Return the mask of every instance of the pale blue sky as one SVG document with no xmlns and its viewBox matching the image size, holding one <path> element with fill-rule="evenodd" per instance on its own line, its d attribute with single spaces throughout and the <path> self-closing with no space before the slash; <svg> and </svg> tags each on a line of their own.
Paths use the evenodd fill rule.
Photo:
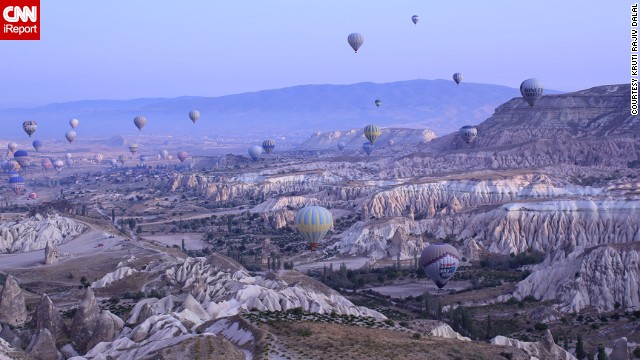
<svg viewBox="0 0 640 360">
<path fill-rule="evenodd" d="M 454 72 L 462 72 L 467 82 L 490 83 L 517 87 L 525 78 L 538 77 L 548 88 L 569 91 L 605 84 L 628 82 L 630 1 L 520 1 L 506 0 L 431 1 L 321 0 L 132 1 L 42 0 L 40 41 L 0 41 L 1 64 L 3 69 L 0 107 L 29 106 L 57 102 L 90 99 L 126 99 L 146 97 L 213 96 L 305 84 L 346 84 L 366 81 L 381 82 L 415 79 L 449 79 Z M 345 40 L 350 32 L 361 32 L 366 40 L 358 54 L 354 54 Z M 415 27 L 410 19 L 413 14 L 420 14 L 421 20 Z"/>
</svg>

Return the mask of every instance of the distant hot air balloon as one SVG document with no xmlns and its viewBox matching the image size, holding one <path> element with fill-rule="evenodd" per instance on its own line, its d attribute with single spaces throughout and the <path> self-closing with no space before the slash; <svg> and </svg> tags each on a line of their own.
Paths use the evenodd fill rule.
<svg viewBox="0 0 640 360">
<path fill-rule="evenodd" d="M 135 155 L 138 150 L 138 145 L 136 144 L 130 144 L 128 148 L 132 155 Z"/>
<path fill-rule="evenodd" d="M 387 143 L 389 146 L 393 146 L 395 143 L 393 139 L 391 139 L 387 141 Z"/>
<path fill-rule="evenodd" d="M 13 142 L 12 142 L 8 144 L 8 148 L 11 153 L 13 153 L 17 150 L 18 146 L 17 143 Z"/>
<path fill-rule="evenodd" d="M 368 142 L 364 142 L 366 143 L 363 143 L 363 149 L 366 154 L 370 156 L 373 151 L 373 149 L 374 149 L 372 144 Z"/>
<path fill-rule="evenodd" d="M 352 34 L 348 35 L 348 39 L 347 39 L 349 44 L 356 53 L 357 53 L 358 50 L 362 45 L 364 41 L 364 37 L 361 34 L 357 33 L 350 33 Z"/>
<path fill-rule="evenodd" d="M 110 159 L 110 162 L 111 166 L 115 168 L 116 166 L 117 168 L 118 160 L 116 159 Z"/>
<path fill-rule="evenodd" d="M 28 166 L 29 162 L 29 156 L 27 152 L 23 150 L 17 150 L 13 155 L 15 161 L 18 162 L 21 167 L 25 167 Z"/>
<path fill-rule="evenodd" d="M 94 158 L 94 161 L 98 164 L 100 164 L 104 157 L 103 154 L 99 153 L 95 154 L 93 158 Z"/>
<path fill-rule="evenodd" d="M 253 145 L 248 148 L 248 153 L 252 160 L 256 161 L 259 158 L 263 151 L 261 147 L 256 145 Z"/>
<path fill-rule="evenodd" d="M 70 153 L 66 153 L 65 155 L 65 159 L 70 159 L 74 156 Z"/>
<path fill-rule="evenodd" d="M 150 158 L 146 155 L 140 155 L 139 160 L 140 158 L 140 162 L 144 165 L 145 162 L 149 160 L 147 159 Z"/>
<path fill-rule="evenodd" d="M 173 156 L 171 155 L 167 155 L 166 157 L 166 161 L 167 160 L 171 161 L 173 158 Z"/>
<path fill-rule="evenodd" d="M 458 85 L 462 82 L 463 78 L 463 75 L 460 73 L 454 73 L 453 75 L 453 79 L 456 83 Z"/>
<path fill-rule="evenodd" d="M 127 155 L 122 154 L 118 156 L 118 161 L 123 167 L 126 161 L 127 161 L 128 157 Z"/>
<path fill-rule="evenodd" d="M 194 124 L 196 123 L 200 116 L 200 115 L 199 111 L 195 110 L 191 110 L 189 113 L 189 117 Z"/>
<path fill-rule="evenodd" d="M 76 129 L 79 123 L 79 120 L 74 118 L 70 120 L 69 123 L 72 129 Z"/>
<path fill-rule="evenodd" d="M 298 230 L 309 243 L 312 251 L 316 251 L 318 245 L 326 233 L 332 228 L 333 224 L 332 214 L 326 208 L 319 206 L 306 206 L 297 212 L 294 221 L 295 225 Z"/>
<path fill-rule="evenodd" d="M 381 135 L 381 131 L 379 127 L 376 125 L 367 125 L 364 129 L 364 134 L 365 136 L 370 142 L 373 145 L 377 138 Z"/>
<path fill-rule="evenodd" d="M 64 162 L 62 160 L 58 159 L 54 161 L 53 162 L 53 166 L 56 171 L 60 172 L 64 166 Z"/>
<path fill-rule="evenodd" d="M 42 148 L 43 144 L 42 141 L 38 140 L 34 140 L 32 144 L 32 145 L 36 151 L 38 151 Z"/>
<path fill-rule="evenodd" d="M 35 192 L 31 192 L 28 197 L 29 200 L 37 200 L 37 194 Z"/>
<path fill-rule="evenodd" d="M 464 126 L 460 129 L 460 133 L 462 137 L 467 144 L 469 144 L 474 141 L 477 136 L 477 131 L 476 127 L 468 125 L 465 126 Z"/>
<path fill-rule="evenodd" d="M 67 158 L 65 161 L 66 166 L 69 167 L 73 167 L 74 161 L 75 163 L 74 159 L 70 158 Z"/>
<path fill-rule="evenodd" d="M 276 145 L 274 140 L 270 140 L 264 140 L 262 144 L 262 147 L 267 154 L 270 154 L 274 149 Z"/>
<path fill-rule="evenodd" d="M 339 151 L 343 151 L 345 147 L 346 146 L 344 142 L 341 141 L 337 143 L 337 147 Z"/>
<path fill-rule="evenodd" d="M 41 160 L 41 164 L 42 168 L 44 171 L 48 171 L 52 169 L 53 165 L 52 161 L 50 159 L 46 158 L 45 158 Z"/>
<path fill-rule="evenodd" d="M 177 157 L 181 163 L 185 163 L 184 162 L 187 158 L 188 157 L 188 153 L 185 151 L 181 151 L 177 153 Z"/>
<path fill-rule="evenodd" d="M 30 137 L 36 131 L 38 123 L 34 121 L 26 121 L 24 122 L 23 123 L 23 129 L 29 136 Z"/>
<path fill-rule="evenodd" d="M 381 106 L 382 102 L 381 100 L 377 99 L 375 101 L 376 108 L 377 107 Z"/>
<path fill-rule="evenodd" d="M 431 244 L 423 250 L 420 259 L 420 265 L 425 271 L 428 277 L 436 284 L 439 289 L 443 288 L 453 275 L 459 266 L 460 258 L 459 252 L 452 246 L 448 244 Z"/>
<path fill-rule="evenodd" d="M 71 143 L 76 139 L 77 135 L 75 131 L 71 130 L 70 130 L 65 133 L 65 138 L 69 141 L 67 142 Z"/>
<path fill-rule="evenodd" d="M 520 87 L 520 91 L 523 97 L 527 102 L 530 106 L 534 106 L 537 101 L 543 96 L 544 90 L 544 85 L 538 80 L 534 78 L 525 80 L 521 83 Z"/>
<path fill-rule="evenodd" d="M 166 150 L 162 150 L 161 153 L 161 155 L 163 159 L 167 159 L 168 155 L 169 157 L 169 152 Z"/>
<path fill-rule="evenodd" d="M 418 23 L 420 19 L 419 15 L 413 15 L 411 18 L 412 22 L 415 24 L 417 24 Z"/>
<path fill-rule="evenodd" d="M 16 172 L 19 171 L 21 167 L 17 161 L 13 160 L 8 160 L 4 165 L 4 169 L 9 172 L 14 171 Z"/>
<path fill-rule="evenodd" d="M 145 125 L 146 125 L 147 121 L 146 117 L 142 116 L 136 116 L 134 119 L 134 125 L 141 131 Z"/>
<path fill-rule="evenodd" d="M 19 174 L 16 172 L 10 172 L 8 181 L 10 186 L 16 195 L 20 195 L 24 189 L 25 187 L 25 181 L 23 177 Z"/>
</svg>

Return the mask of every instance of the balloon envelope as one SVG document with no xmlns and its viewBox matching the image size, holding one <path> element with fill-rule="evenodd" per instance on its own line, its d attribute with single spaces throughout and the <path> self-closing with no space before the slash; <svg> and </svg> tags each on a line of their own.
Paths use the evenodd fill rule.
<svg viewBox="0 0 640 360">
<path fill-rule="evenodd" d="M 168 155 L 169 157 L 169 152 L 166 150 L 162 150 L 161 153 L 161 155 L 163 159 L 167 159 Z"/>
<path fill-rule="evenodd" d="M 32 145 L 36 151 L 38 151 L 42 148 L 43 144 L 42 141 L 38 140 L 34 140 L 36 141 L 33 141 Z"/>
<path fill-rule="evenodd" d="M 362 45 L 364 41 L 364 37 L 361 34 L 357 33 L 350 33 L 352 34 L 348 35 L 348 39 L 347 39 L 349 44 L 356 53 L 357 53 L 358 50 Z"/>
<path fill-rule="evenodd" d="M 185 151 L 181 151 L 177 153 L 177 157 L 181 163 L 185 163 L 184 162 L 187 158 L 188 157 L 188 153 Z"/>
<path fill-rule="evenodd" d="M 262 142 L 262 147 L 267 154 L 270 154 L 273 150 L 275 147 L 275 141 L 273 140 L 266 140 Z"/>
<path fill-rule="evenodd" d="M 13 142 L 12 142 L 8 144 L 8 148 L 11 153 L 13 153 L 17 150 L 18 146 L 17 143 Z"/>
<path fill-rule="evenodd" d="M 252 160 L 256 160 L 259 158 L 263 151 L 261 147 L 256 145 L 253 145 L 248 148 L 248 153 Z"/>
<path fill-rule="evenodd" d="M 134 125 L 141 131 L 145 125 L 146 125 L 147 121 L 146 117 L 142 116 L 136 116 L 134 119 Z"/>
<path fill-rule="evenodd" d="M 462 82 L 463 78 L 463 75 L 460 73 L 454 73 L 453 75 L 453 79 L 458 85 Z"/>
<path fill-rule="evenodd" d="M 79 120 L 74 118 L 70 120 L 69 123 L 72 129 L 78 128 L 77 127 L 79 123 Z"/>
<path fill-rule="evenodd" d="M 460 129 L 460 133 L 462 137 L 467 144 L 469 144 L 474 141 L 477 136 L 477 129 L 473 126 L 472 126 L 466 125 L 468 126 L 464 126 Z"/>
<path fill-rule="evenodd" d="M 34 121 L 26 121 L 24 122 L 23 123 L 23 129 L 29 136 L 30 137 L 36 131 L 38 123 Z"/>
<path fill-rule="evenodd" d="M 366 143 L 363 143 L 363 149 L 366 154 L 370 156 L 373 151 L 373 149 L 374 149 L 372 144 L 368 142 L 364 142 Z"/>
<path fill-rule="evenodd" d="M 294 222 L 297 229 L 310 244 L 312 252 L 316 250 L 319 243 L 326 233 L 330 230 L 333 225 L 332 215 L 326 208 L 319 206 L 306 206 L 298 211 L 295 217 Z"/>
<path fill-rule="evenodd" d="M 95 163 L 100 163 L 103 159 L 104 158 L 103 154 L 99 153 L 98 153 L 94 155 L 94 160 L 97 162 Z"/>
<path fill-rule="evenodd" d="M 200 115 L 199 111 L 195 110 L 191 110 L 189 113 L 189 117 L 194 124 L 196 123 L 200 116 Z"/>
<path fill-rule="evenodd" d="M 343 151 L 345 147 L 346 146 L 344 142 L 338 142 L 337 145 L 337 149 L 338 147 L 339 151 Z"/>
<path fill-rule="evenodd" d="M 381 100 L 377 99 L 375 100 L 375 104 L 377 107 L 381 106 L 382 102 Z"/>
<path fill-rule="evenodd" d="M 69 141 L 67 142 L 71 143 L 76 139 L 77 135 L 75 131 L 71 130 L 70 130 L 65 133 L 65 138 Z"/>
<path fill-rule="evenodd" d="M 44 159 L 42 159 L 41 164 L 43 170 L 47 171 L 52 169 L 53 165 L 53 164 L 50 159 L 46 158 Z"/>
<path fill-rule="evenodd" d="M 443 288 L 453 275 L 459 266 L 460 258 L 459 252 L 452 246 L 448 244 L 431 244 L 423 250 L 420 259 L 420 266 L 422 266 L 428 276 L 439 288 Z"/>
<path fill-rule="evenodd" d="M 129 151 L 130 151 L 132 155 L 136 155 L 135 154 L 138 150 L 138 145 L 136 144 L 133 144 L 129 145 Z"/>
<path fill-rule="evenodd" d="M 379 127 L 376 125 L 367 125 L 364 129 L 364 134 L 365 136 L 370 142 L 373 145 L 377 138 L 381 135 L 381 131 Z"/>
<path fill-rule="evenodd" d="M 413 15 L 411 19 L 414 24 L 417 24 L 418 23 L 420 19 L 419 15 Z"/>
<path fill-rule="evenodd" d="M 527 102 L 530 106 L 534 106 L 537 101 L 543 96 L 544 90 L 544 85 L 538 80 L 534 78 L 525 80 L 521 83 L 520 87 L 520 91 L 522 96 Z"/>
</svg>

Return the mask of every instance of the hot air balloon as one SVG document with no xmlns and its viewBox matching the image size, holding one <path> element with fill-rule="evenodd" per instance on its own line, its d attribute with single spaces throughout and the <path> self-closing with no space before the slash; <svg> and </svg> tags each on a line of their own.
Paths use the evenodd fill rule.
<svg viewBox="0 0 640 360">
<path fill-rule="evenodd" d="M 167 155 L 166 157 L 166 161 L 167 160 L 171 161 L 173 158 L 173 156 L 171 155 Z"/>
<path fill-rule="evenodd" d="M 43 144 L 42 141 L 38 140 L 34 140 L 32 144 L 33 148 L 37 151 L 38 151 L 42 148 Z"/>
<path fill-rule="evenodd" d="M 453 79 L 456 83 L 458 85 L 462 82 L 463 78 L 463 75 L 460 73 L 454 73 L 453 75 Z"/>
<path fill-rule="evenodd" d="M 65 133 L 65 138 L 69 141 L 67 142 L 71 143 L 76 139 L 77 135 L 75 131 L 71 130 L 70 130 Z"/>
<path fill-rule="evenodd" d="M 141 131 L 145 125 L 146 125 L 147 121 L 146 117 L 142 116 L 136 116 L 134 119 L 134 125 Z"/>
<path fill-rule="evenodd" d="M 460 130 L 460 133 L 462 137 L 467 144 L 469 144 L 474 141 L 477 136 L 477 130 L 474 126 L 466 125 L 467 126 L 463 126 Z"/>
<path fill-rule="evenodd" d="M 357 53 L 358 50 L 362 45 L 364 41 L 364 37 L 361 34 L 357 33 L 350 33 L 352 34 L 348 35 L 348 39 L 347 39 L 349 44 L 356 53 Z"/>
<path fill-rule="evenodd" d="M 377 107 L 381 106 L 382 102 L 381 100 L 377 99 L 375 101 L 376 108 Z"/>
<path fill-rule="evenodd" d="M 373 149 L 374 149 L 372 144 L 368 142 L 364 142 L 366 143 L 363 143 L 363 149 L 366 154 L 370 156 L 373 151 Z"/>
<path fill-rule="evenodd" d="M 419 15 L 413 15 L 411 18 L 412 22 L 415 24 L 417 24 L 418 23 L 420 19 Z"/>
<path fill-rule="evenodd" d="M 17 161 L 13 160 L 8 160 L 4 165 L 4 169 L 9 172 L 14 171 L 16 172 L 19 171 L 21 167 Z"/>
<path fill-rule="evenodd" d="M 13 142 L 12 142 L 8 144 L 8 148 L 11 153 L 13 153 L 17 150 L 18 146 L 17 143 Z"/>
<path fill-rule="evenodd" d="M 53 165 L 52 161 L 50 159 L 46 158 L 45 158 L 41 160 L 41 164 L 42 168 L 44 171 L 48 171 L 52 169 Z"/>
<path fill-rule="evenodd" d="M 75 163 L 74 159 L 70 158 L 67 158 L 65 161 L 66 166 L 69 167 L 73 167 L 74 161 Z"/>
<path fill-rule="evenodd" d="M 161 153 L 161 155 L 163 159 L 167 159 L 168 155 L 169 157 L 169 152 L 166 150 L 162 150 Z"/>
<path fill-rule="evenodd" d="M 387 141 L 387 143 L 389 146 L 393 146 L 395 143 L 393 139 L 391 139 Z"/>
<path fill-rule="evenodd" d="M 130 144 L 128 148 L 132 155 L 135 155 L 138 150 L 138 145 L 136 144 Z"/>
<path fill-rule="evenodd" d="M 128 158 L 127 155 L 121 154 L 118 158 L 118 161 L 123 167 Z"/>
<path fill-rule="evenodd" d="M 37 200 L 37 194 L 35 192 L 31 192 L 28 197 L 29 200 Z"/>
<path fill-rule="evenodd" d="M 13 155 L 15 161 L 19 163 L 21 167 L 26 167 L 29 163 L 29 156 L 27 152 L 23 150 L 17 150 Z"/>
<path fill-rule="evenodd" d="M 256 145 L 253 145 L 248 148 L 248 153 L 252 160 L 256 161 L 259 158 L 263 151 L 261 147 Z"/>
<path fill-rule="evenodd" d="M 373 145 L 377 138 L 381 135 L 381 131 L 379 127 L 376 125 L 367 125 L 364 129 L 364 134 L 365 136 L 370 142 Z"/>
<path fill-rule="evenodd" d="M 339 151 L 343 151 L 345 147 L 346 146 L 344 142 L 341 141 L 337 143 L 337 147 Z"/>
<path fill-rule="evenodd" d="M 327 232 L 332 228 L 333 224 L 332 214 L 325 208 L 320 206 L 306 206 L 297 212 L 294 221 L 295 225 L 298 230 L 309 243 L 312 251 L 316 251 L 319 243 Z"/>
<path fill-rule="evenodd" d="M 58 159 L 54 161 L 53 162 L 53 166 L 56 171 L 60 172 L 64 166 L 64 162 L 62 160 Z"/>
<path fill-rule="evenodd" d="M 102 161 L 104 157 L 103 154 L 99 153 L 98 153 L 94 155 L 94 161 L 98 164 Z"/>
<path fill-rule="evenodd" d="M 111 166 L 115 168 L 116 166 L 117 168 L 118 160 L 116 159 L 111 159 L 110 162 Z"/>
<path fill-rule="evenodd" d="M 459 265 L 460 259 L 460 254 L 454 247 L 448 244 L 432 244 L 423 250 L 420 259 L 420 266 L 422 266 L 429 278 L 436 284 L 439 289 L 443 288 L 455 272 Z"/>
<path fill-rule="evenodd" d="M 149 160 L 147 159 L 150 158 L 146 155 L 140 155 L 139 159 L 140 159 L 141 164 L 143 164 L 143 166 L 145 162 Z"/>
<path fill-rule="evenodd" d="M 534 106 L 537 101 L 543 96 L 544 89 L 544 85 L 538 80 L 534 78 L 524 80 L 520 86 L 520 91 L 523 97 L 527 102 L 530 106 Z"/>
<path fill-rule="evenodd" d="M 65 155 L 65 159 L 70 159 L 74 156 L 70 153 L 66 153 Z"/>
<path fill-rule="evenodd" d="M 80 122 L 76 119 L 74 118 L 70 120 L 69 123 L 72 129 L 78 128 L 77 127 L 79 123 Z"/>
<path fill-rule="evenodd" d="M 34 121 L 26 121 L 24 122 L 23 123 L 23 130 L 31 137 L 32 134 L 36 131 L 38 123 Z"/>
<path fill-rule="evenodd" d="M 262 144 L 262 147 L 267 154 L 269 154 L 274 150 L 275 146 L 275 141 L 273 140 L 264 140 Z"/>
<path fill-rule="evenodd" d="M 196 123 L 200 116 L 200 115 L 199 111 L 195 110 L 191 110 L 189 113 L 189 117 L 194 124 Z"/>
<path fill-rule="evenodd" d="M 8 181 L 10 186 L 16 195 L 20 195 L 24 189 L 25 187 L 25 181 L 23 177 L 19 174 L 16 172 L 10 172 Z"/>
<path fill-rule="evenodd" d="M 184 162 L 187 158 L 188 157 L 188 153 L 185 151 L 181 151 L 177 153 L 177 157 L 181 163 L 185 163 Z"/>
</svg>

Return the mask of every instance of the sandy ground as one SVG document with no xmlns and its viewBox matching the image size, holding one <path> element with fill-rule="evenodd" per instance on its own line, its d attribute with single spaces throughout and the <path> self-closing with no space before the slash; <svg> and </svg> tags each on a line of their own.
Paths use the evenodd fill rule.
<svg viewBox="0 0 640 360">
<path fill-rule="evenodd" d="M 199 233 L 181 233 L 177 234 L 172 234 L 150 235 L 145 235 L 142 237 L 146 240 L 156 241 L 165 245 L 173 246 L 174 245 L 181 246 L 182 239 L 186 240 L 185 241 L 185 246 L 187 250 L 198 250 L 208 245 L 202 239 L 203 234 Z"/>
<path fill-rule="evenodd" d="M 404 298 L 408 296 L 415 296 L 422 295 L 425 291 L 429 291 L 430 293 L 435 295 L 442 294 L 446 294 L 446 291 L 440 291 L 430 279 L 419 279 L 408 283 L 403 283 L 395 285 L 391 285 L 369 288 L 383 295 L 388 295 L 395 298 Z M 444 290 L 462 290 L 468 288 L 470 285 L 470 281 L 451 281 L 445 286 Z"/>
<path fill-rule="evenodd" d="M 76 238 L 59 246 L 60 262 L 67 261 L 77 256 L 91 254 L 99 253 L 124 242 L 124 238 L 120 236 L 110 234 L 106 232 L 92 229 Z M 43 264 L 44 258 L 44 249 L 41 250 L 23 253 L 5 254 L 0 254 L 0 269 L 18 268 L 36 266 Z M 114 238 L 109 238 L 109 236 L 114 236 Z M 97 246 L 102 243 L 102 247 Z"/>
</svg>

